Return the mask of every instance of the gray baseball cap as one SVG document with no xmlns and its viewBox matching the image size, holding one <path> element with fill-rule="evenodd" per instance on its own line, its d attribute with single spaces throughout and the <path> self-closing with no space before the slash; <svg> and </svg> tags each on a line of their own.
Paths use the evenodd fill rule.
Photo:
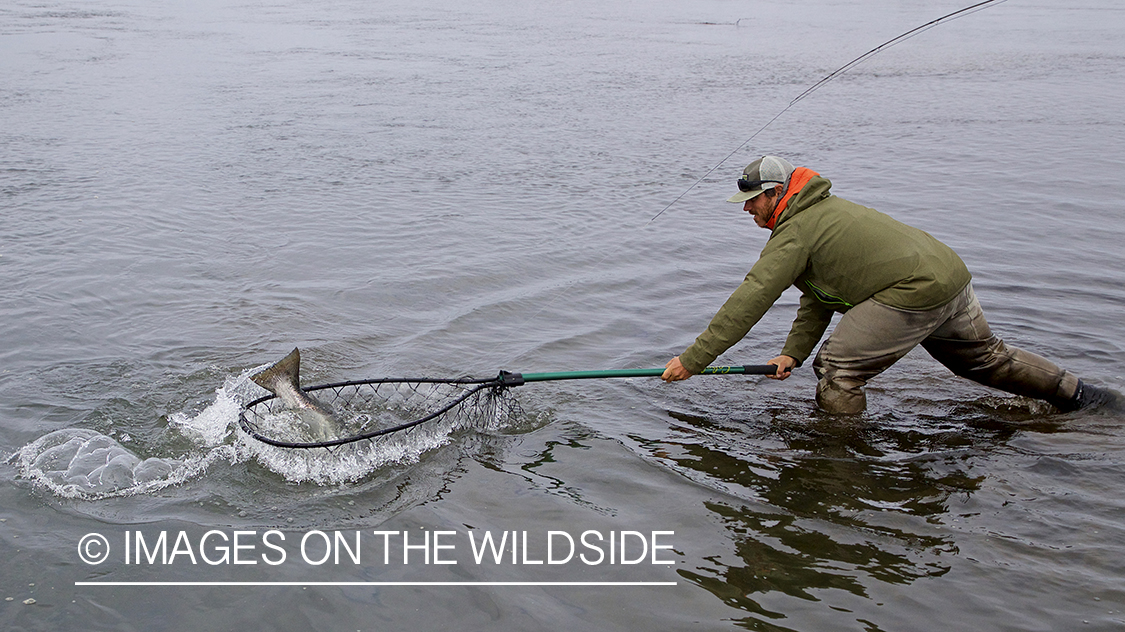
<svg viewBox="0 0 1125 632">
<path fill-rule="evenodd" d="M 757 196 L 767 189 L 771 189 L 779 185 L 785 186 L 794 170 L 794 166 L 780 157 L 767 155 L 751 163 L 744 169 L 742 177 L 738 181 L 739 192 L 726 201 L 734 203 L 742 203 Z"/>
</svg>

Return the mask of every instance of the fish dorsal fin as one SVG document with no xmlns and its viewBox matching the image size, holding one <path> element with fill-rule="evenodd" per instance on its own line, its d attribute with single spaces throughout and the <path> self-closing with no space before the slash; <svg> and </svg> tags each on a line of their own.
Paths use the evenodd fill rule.
<svg viewBox="0 0 1125 632">
<path fill-rule="evenodd" d="M 300 352 L 298 348 L 294 348 L 286 357 L 270 367 L 250 377 L 255 383 L 272 392 L 276 393 L 276 384 L 289 384 L 299 389 Z"/>
</svg>

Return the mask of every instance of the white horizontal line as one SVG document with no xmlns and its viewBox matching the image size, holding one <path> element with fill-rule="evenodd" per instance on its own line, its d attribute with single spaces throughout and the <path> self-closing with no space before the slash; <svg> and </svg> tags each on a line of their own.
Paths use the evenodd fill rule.
<svg viewBox="0 0 1125 632">
<path fill-rule="evenodd" d="M 676 586 L 679 582 L 647 582 L 639 581 L 629 582 L 591 581 L 587 582 L 573 581 L 512 582 L 500 581 L 399 581 L 377 582 L 304 582 L 294 581 L 254 582 L 220 581 L 209 582 L 203 581 L 165 581 L 143 582 L 81 582 L 75 582 L 74 586 L 107 586 L 118 587 L 131 586 L 135 587 L 184 586 L 455 586 L 498 586 L 584 586 L 607 587 L 648 586 Z"/>
</svg>

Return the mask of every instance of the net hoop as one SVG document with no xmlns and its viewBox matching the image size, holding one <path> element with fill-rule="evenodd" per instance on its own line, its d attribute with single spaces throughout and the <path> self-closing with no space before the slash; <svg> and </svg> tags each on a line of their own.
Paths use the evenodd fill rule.
<svg viewBox="0 0 1125 632">
<path fill-rule="evenodd" d="M 416 419 L 380 429 L 322 441 L 289 441 L 272 438 L 259 432 L 250 417 L 262 417 L 276 412 L 269 408 L 269 403 L 280 398 L 272 394 L 261 397 L 246 404 L 239 412 L 239 427 L 248 435 L 258 441 L 275 447 L 297 449 L 330 448 L 402 432 L 438 418 L 461 406 L 469 399 L 480 395 L 482 391 L 500 392 L 513 385 L 506 382 L 503 375 L 491 378 L 384 378 L 346 381 L 301 388 L 308 394 L 329 390 L 335 392 L 338 400 L 345 389 L 355 388 L 357 394 L 361 387 L 377 387 L 381 385 L 449 385 L 455 387 L 463 387 L 462 391 L 444 402 L 435 409 Z M 264 405 L 265 411 L 258 410 Z"/>
</svg>

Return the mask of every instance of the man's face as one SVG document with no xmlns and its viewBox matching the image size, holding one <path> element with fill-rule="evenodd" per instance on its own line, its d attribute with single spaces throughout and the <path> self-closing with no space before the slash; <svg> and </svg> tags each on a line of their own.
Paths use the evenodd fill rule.
<svg viewBox="0 0 1125 632">
<path fill-rule="evenodd" d="M 744 203 L 744 210 L 752 215 L 757 225 L 763 228 L 767 228 L 767 224 L 774 210 L 779 199 L 777 195 L 779 187 L 775 188 L 775 195 L 771 197 L 764 194 L 760 194 Z"/>
</svg>

